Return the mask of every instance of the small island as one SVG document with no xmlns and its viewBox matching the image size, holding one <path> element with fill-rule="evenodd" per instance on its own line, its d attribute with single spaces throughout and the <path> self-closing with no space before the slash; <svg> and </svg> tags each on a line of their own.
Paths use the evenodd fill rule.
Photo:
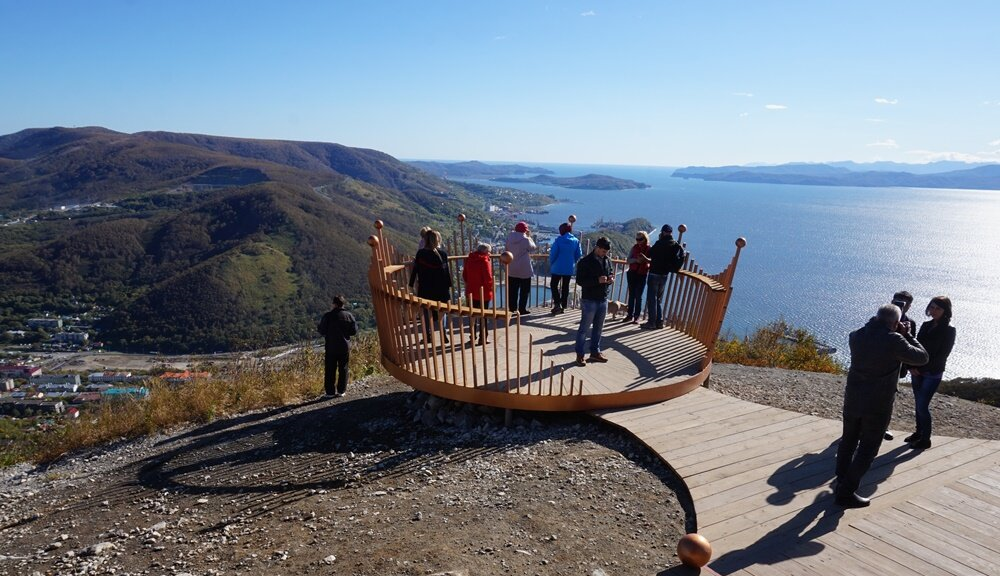
<svg viewBox="0 0 1000 576">
<path fill-rule="evenodd" d="M 530 183 L 574 189 L 599 190 L 621 190 L 650 188 L 648 184 L 627 179 L 623 179 L 601 174 L 588 174 L 583 176 L 571 177 L 557 177 L 546 175 L 540 175 L 529 178 L 501 177 L 492 178 L 491 181 L 509 183 Z"/>
</svg>

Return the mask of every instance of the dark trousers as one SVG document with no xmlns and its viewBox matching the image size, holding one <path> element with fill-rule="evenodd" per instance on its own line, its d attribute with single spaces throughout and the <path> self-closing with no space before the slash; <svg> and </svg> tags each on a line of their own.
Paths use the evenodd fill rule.
<svg viewBox="0 0 1000 576">
<path fill-rule="evenodd" d="M 647 311 L 648 323 L 662 329 L 664 323 L 663 310 L 663 300 L 667 278 L 667 275 L 662 275 L 650 273 L 647 276 Z"/>
<path fill-rule="evenodd" d="M 518 278 L 510 277 L 508 280 L 508 299 L 507 306 L 509 311 L 527 311 L 527 307 L 531 289 L 531 278 Z"/>
<path fill-rule="evenodd" d="M 479 332 L 480 339 L 488 339 L 486 322 L 485 318 L 482 317 L 473 313 L 472 317 L 471 336 L 474 337 L 476 332 Z M 489 309 L 492 303 L 491 299 L 483 302 L 474 299 L 470 301 L 471 307 L 475 309 L 482 308 Z"/>
<path fill-rule="evenodd" d="M 627 312 L 626 317 L 638 320 L 641 315 L 642 303 L 642 296 L 646 285 L 647 275 L 638 272 L 628 271 L 626 275 L 628 286 Z"/>
<path fill-rule="evenodd" d="M 914 395 L 917 441 L 930 440 L 932 428 L 932 417 L 930 411 L 930 403 L 943 377 L 943 373 L 935 374 L 922 374 L 911 375 L 911 384 Z"/>
<path fill-rule="evenodd" d="M 891 411 L 883 414 L 843 415 L 843 431 L 837 453 L 836 468 L 838 496 L 848 496 L 856 492 L 864 475 L 868 471 L 878 452 L 882 442 L 884 433 L 888 426 L 891 418 Z"/>
<path fill-rule="evenodd" d="M 566 309 L 568 305 L 570 275 L 564 275 L 552 274 L 551 281 L 551 290 L 554 309 Z"/>
<path fill-rule="evenodd" d="M 338 353 L 327 350 L 325 356 L 324 386 L 326 394 L 331 395 L 339 393 L 342 394 L 346 392 L 348 381 L 348 367 L 350 354 L 349 351 Z"/>
</svg>

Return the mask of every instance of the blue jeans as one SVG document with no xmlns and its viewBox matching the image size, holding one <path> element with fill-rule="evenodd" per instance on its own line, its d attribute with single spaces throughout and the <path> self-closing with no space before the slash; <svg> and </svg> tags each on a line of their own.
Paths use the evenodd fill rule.
<svg viewBox="0 0 1000 576">
<path fill-rule="evenodd" d="M 654 325 L 662 327 L 663 323 L 663 298 L 667 279 L 667 275 L 662 275 L 650 273 L 647 276 L 647 290 L 646 288 L 648 324 Z"/>
<path fill-rule="evenodd" d="M 629 271 L 626 275 L 628 283 L 627 318 L 630 317 L 636 320 L 640 317 L 642 306 L 642 297 L 645 287 L 647 278 L 646 274 Z"/>
<path fill-rule="evenodd" d="M 930 439 L 932 427 L 932 419 L 929 407 L 931 400 L 937 389 L 943 377 L 943 373 L 933 374 L 922 373 L 911 375 L 911 383 L 914 395 L 915 404 L 916 432 L 918 440 L 926 440 Z"/>
<path fill-rule="evenodd" d="M 601 350 L 600 346 L 602 335 L 604 321 L 607 313 L 607 301 L 581 300 L 581 320 L 576 337 L 575 351 L 578 356 L 583 356 L 585 347 L 587 329 L 592 326 L 590 348 L 590 354 L 599 354 Z"/>
</svg>

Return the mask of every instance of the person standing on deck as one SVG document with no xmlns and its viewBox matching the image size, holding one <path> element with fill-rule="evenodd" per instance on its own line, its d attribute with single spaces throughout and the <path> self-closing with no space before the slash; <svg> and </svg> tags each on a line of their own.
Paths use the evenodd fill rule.
<svg viewBox="0 0 1000 576">
<path fill-rule="evenodd" d="M 627 259 L 628 269 L 626 276 L 628 285 L 627 312 L 624 321 L 637 325 L 641 314 L 643 293 L 645 288 L 650 264 L 649 254 L 650 250 L 649 237 L 645 231 L 637 231 L 635 238 L 635 243 L 630 251 Z"/>
<path fill-rule="evenodd" d="M 664 327 L 664 318 L 663 301 L 668 275 L 680 271 L 686 256 L 683 246 L 674 240 L 672 233 L 672 227 L 668 224 L 664 224 L 656 242 L 649 250 L 648 257 L 650 263 L 647 278 L 647 321 L 641 328 L 654 329 L 660 329 Z"/>
<path fill-rule="evenodd" d="M 551 278 L 551 289 L 553 302 L 552 315 L 563 313 L 568 306 L 569 288 L 570 279 L 574 275 L 576 264 L 582 257 L 582 252 L 579 239 L 572 233 L 572 226 L 569 222 L 559 225 L 559 235 L 552 243 L 549 254 Z"/>
<path fill-rule="evenodd" d="M 607 312 L 608 296 L 615 277 L 609 254 L 611 247 L 610 241 L 602 236 L 596 242 L 593 251 L 578 262 L 576 282 L 581 288 L 581 320 L 576 336 L 575 350 L 577 355 L 576 365 L 585 367 L 588 362 L 604 363 L 608 361 L 601 353 L 601 341 L 604 322 Z M 588 330 L 591 330 L 589 358 L 585 358 L 584 353 Z"/>
<path fill-rule="evenodd" d="M 857 494 L 863 475 L 867 472 L 878 453 L 892 412 L 901 364 L 919 366 L 928 363 L 928 352 L 900 324 L 901 310 L 893 304 L 886 304 L 879 308 L 875 317 L 871 318 L 865 326 L 851 333 L 849 337 L 851 360 L 846 382 L 843 412 L 843 429 L 836 457 L 836 479 L 835 500 L 838 505 L 847 508 L 868 507 L 870 500 Z"/>
<path fill-rule="evenodd" d="M 517 223 L 514 229 L 506 239 L 505 250 L 510 252 L 513 256 L 513 260 L 508 268 L 508 282 L 507 307 L 510 312 L 517 312 L 522 316 L 530 313 L 527 307 L 531 290 L 531 280 L 533 276 L 533 269 L 530 254 L 537 248 L 536 244 L 531 238 L 530 231 L 526 222 L 521 221 Z"/>
</svg>

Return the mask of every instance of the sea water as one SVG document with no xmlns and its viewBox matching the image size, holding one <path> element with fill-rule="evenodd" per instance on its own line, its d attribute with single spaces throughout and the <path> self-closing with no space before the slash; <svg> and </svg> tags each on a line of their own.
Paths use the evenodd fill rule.
<svg viewBox="0 0 1000 576">
<path fill-rule="evenodd" d="M 848 362 L 848 333 L 864 324 L 898 290 L 909 290 L 916 298 L 908 315 L 919 323 L 925 320 L 924 310 L 930 298 L 942 294 L 952 297 L 957 340 L 944 377 L 977 376 L 1000 378 L 1000 295 L 995 289 L 1000 279 L 1000 191 L 839 187 L 713 182 L 672 177 L 673 168 L 546 164 L 558 177 L 596 173 L 636 180 L 652 186 L 646 189 L 611 191 L 575 190 L 531 184 L 502 184 L 556 196 L 560 200 L 547 208 L 548 214 L 527 214 L 525 219 L 554 228 L 571 214 L 577 215 L 576 231 L 589 229 L 600 219 L 620 222 L 641 216 L 654 224 L 653 240 L 662 224 L 688 225 L 683 240 L 699 265 L 709 273 L 720 272 L 732 258 L 737 237 L 747 238 L 735 276 L 734 291 L 722 331 L 739 337 L 779 318 L 814 333 L 819 340 L 837 348 L 838 359 Z M 631 246 L 623 246 L 613 250 L 620 258 Z"/>
</svg>

